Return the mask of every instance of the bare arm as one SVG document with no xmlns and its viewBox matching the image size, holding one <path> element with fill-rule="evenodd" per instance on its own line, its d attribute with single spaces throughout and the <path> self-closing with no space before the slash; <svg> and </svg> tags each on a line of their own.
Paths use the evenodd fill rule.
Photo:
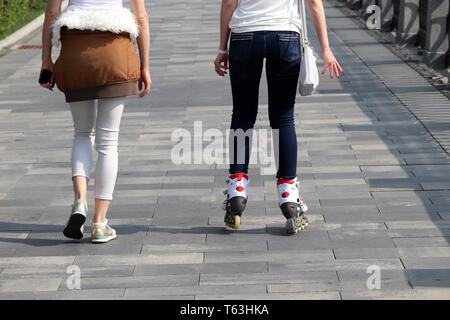
<svg viewBox="0 0 450 320">
<path fill-rule="evenodd" d="M 144 84 L 145 88 L 139 95 L 140 98 L 146 95 L 150 92 L 151 82 L 152 84 L 149 69 L 149 61 L 150 39 L 150 32 L 149 28 L 148 15 L 146 9 L 144 0 L 130 0 L 130 4 L 131 10 L 135 16 L 139 29 L 139 35 L 137 38 L 138 49 L 139 49 L 141 76 L 139 82 L 139 90 L 143 89 L 142 88 L 142 84 Z"/>
<path fill-rule="evenodd" d="M 321 47 L 322 55 L 325 61 L 325 65 L 322 71 L 322 75 L 329 66 L 330 68 L 330 77 L 333 78 L 333 71 L 339 79 L 339 70 L 342 74 L 343 71 L 333 54 L 329 46 L 325 13 L 323 5 L 322 0 L 306 0 L 307 5 L 319 40 Z"/>
<path fill-rule="evenodd" d="M 329 48 L 329 46 L 327 30 L 325 14 L 322 2 L 321 0 L 307 0 L 306 2 L 317 34 L 319 39 L 322 50 Z"/>
<path fill-rule="evenodd" d="M 229 25 L 229 23 L 238 3 L 238 0 L 222 0 L 221 10 L 220 15 L 220 43 L 219 48 L 222 50 L 227 50 L 228 46 L 228 40 L 230 32 Z"/>
<path fill-rule="evenodd" d="M 219 50 L 228 50 L 228 41 L 230 33 L 229 23 L 234 12 L 238 4 L 238 0 L 222 0 L 221 10 L 220 15 L 220 37 Z M 216 72 L 221 76 L 227 74 L 226 70 L 228 69 L 228 54 L 219 53 L 214 63 Z"/>
<path fill-rule="evenodd" d="M 51 90 L 51 84 L 54 78 L 53 71 L 54 73 L 54 65 L 51 58 L 52 46 L 51 40 L 52 36 L 52 24 L 55 19 L 61 12 L 61 6 L 62 0 L 49 0 L 47 6 L 45 13 L 45 18 L 43 26 L 42 35 L 42 69 L 46 69 L 52 71 L 52 77 L 49 84 L 42 84 L 40 85 Z"/>
</svg>

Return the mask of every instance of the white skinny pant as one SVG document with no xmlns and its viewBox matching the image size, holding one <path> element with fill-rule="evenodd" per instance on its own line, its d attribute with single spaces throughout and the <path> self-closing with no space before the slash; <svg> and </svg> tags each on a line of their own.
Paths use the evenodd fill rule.
<svg viewBox="0 0 450 320">
<path fill-rule="evenodd" d="M 71 158 L 72 164 L 72 177 L 79 176 L 83 176 L 90 179 L 90 174 L 93 155 L 93 148 L 95 140 L 95 148 L 98 153 L 98 156 L 95 173 L 95 198 L 107 200 L 112 200 L 112 196 L 117 176 L 118 164 L 118 153 L 117 149 L 120 123 L 124 107 L 125 97 L 119 97 L 117 98 L 110 98 L 98 99 L 98 104 L 96 109 L 95 100 L 90 100 L 74 102 L 70 102 L 70 106 L 73 118 L 75 131 Z"/>
</svg>

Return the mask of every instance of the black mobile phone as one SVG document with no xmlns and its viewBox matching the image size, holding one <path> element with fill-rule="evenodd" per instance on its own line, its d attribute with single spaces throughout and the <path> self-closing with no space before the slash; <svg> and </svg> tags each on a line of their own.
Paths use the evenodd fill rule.
<svg viewBox="0 0 450 320">
<path fill-rule="evenodd" d="M 42 69 L 40 73 L 39 79 L 39 83 L 41 83 L 45 84 L 49 83 L 52 75 L 52 73 L 51 71 L 46 69 Z M 52 88 L 53 88 L 55 84 L 55 79 L 52 84 Z"/>
</svg>

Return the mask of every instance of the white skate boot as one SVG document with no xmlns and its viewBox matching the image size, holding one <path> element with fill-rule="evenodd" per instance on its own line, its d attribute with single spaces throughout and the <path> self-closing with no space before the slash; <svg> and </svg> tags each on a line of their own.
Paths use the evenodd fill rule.
<svg viewBox="0 0 450 320">
<path fill-rule="evenodd" d="M 297 178 L 290 180 L 286 180 L 280 177 L 277 181 L 277 186 L 279 201 L 279 205 L 282 212 L 286 219 L 286 230 L 288 234 L 295 234 L 302 230 L 306 228 L 308 224 L 308 219 L 304 213 L 308 210 L 308 208 L 304 201 L 300 198 L 299 187 L 298 183 Z"/>
<path fill-rule="evenodd" d="M 243 211 L 244 211 L 248 197 L 248 193 L 247 190 L 249 182 L 248 175 L 241 173 L 237 173 L 229 176 L 230 177 L 226 180 L 228 188 L 223 192 L 226 196 L 226 199 L 223 204 L 223 209 L 226 211 L 224 219 L 225 225 L 233 229 L 238 229 L 240 224 L 240 219 Z"/>
</svg>

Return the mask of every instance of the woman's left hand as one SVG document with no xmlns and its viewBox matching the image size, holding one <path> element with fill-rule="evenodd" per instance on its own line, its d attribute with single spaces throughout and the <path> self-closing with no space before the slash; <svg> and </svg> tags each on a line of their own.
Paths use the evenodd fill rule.
<svg viewBox="0 0 450 320">
<path fill-rule="evenodd" d="M 140 78 L 138 84 L 138 89 L 141 90 L 143 90 L 138 94 L 139 98 L 141 98 L 148 94 L 150 91 L 150 87 L 151 89 L 152 82 L 149 70 L 147 69 L 141 69 Z M 143 84 L 145 87 L 144 91 L 143 89 Z"/>
<path fill-rule="evenodd" d="M 50 90 L 51 91 L 53 91 L 53 89 L 52 85 L 54 81 L 55 76 L 54 75 L 54 63 L 53 63 L 50 58 L 49 60 L 44 60 L 42 63 L 41 70 L 46 69 L 44 70 L 48 70 L 52 73 L 49 83 L 40 83 L 41 86 Z"/>
<path fill-rule="evenodd" d="M 322 71 L 323 75 L 328 67 L 330 68 L 330 78 L 333 79 L 333 72 L 337 77 L 339 80 L 340 76 L 339 72 L 344 73 L 343 70 L 337 61 L 333 53 L 330 48 L 326 48 L 322 50 L 322 54 L 325 64 L 325 65 Z"/>
</svg>

